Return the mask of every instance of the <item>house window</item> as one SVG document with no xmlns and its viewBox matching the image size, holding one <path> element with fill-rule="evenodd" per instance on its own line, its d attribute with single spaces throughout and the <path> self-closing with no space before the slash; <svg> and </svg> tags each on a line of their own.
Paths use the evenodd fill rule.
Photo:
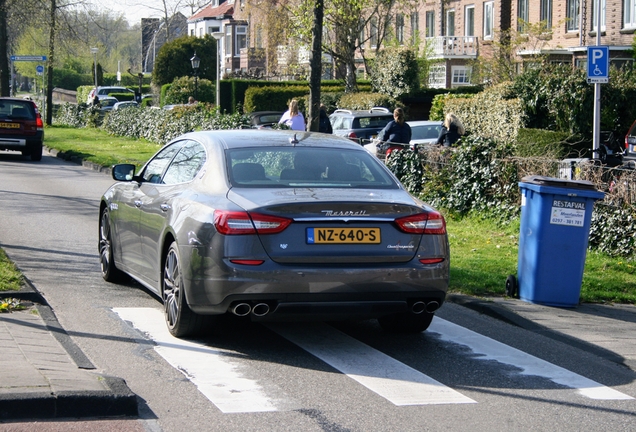
<svg viewBox="0 0 636 432">
<path fill-rule="evenodd" d="M 471 68 L 467 66 L 454 66 L 451 68 L 452 76 L 452 86 L 456 86 L 469 85 L 471 84 Z"/>
<path fill-rule="evenodd" d="M 522 33 L 526 33 L 526 27 L 529 22 L 529 4 L 528 0 L 518 0 L 518 9 L 517 13 L 518 19 L 518 31 Z"/>
<path fill-rule="evenodd" d="M 396 38 L 399 43 L 402 44 L 404 43 L 404 15 L 402 14 L 396 14 Z"/>
<path fill-rule="evenodd" d="M 540 21 L 544 22 L 546 29 L 551 29 L 552 25 L 552 0 L 541 0 L 540 7 Z"/>
<path fill-rule="evenodd" d="M 218 27 L 208 27 L 207 33 L 210 34 L 214 34 L 212 33 L 218 32 L 220 31 L 220 27 L 216 26 Z"/>
<path fill-rule="evenodd" d="M 240 56 L 240 49 L 247 47 L 247 26 L 236 26 L 235 42 L 235 56 Z"/>
<path fill-rule="evenodd" d="M 597 31 L 598 17 L 597 19 L 598 0 L 593 0 L 592 21 L 592 27 L 593 31 Z M 605 16 L 606 4 L 606 0 L 601 0 L 601 31 L 605 31 Z"/>
<path fill-rule="evenodd" d="M 429 88 L 446 88 L 446 65 L 432 65 L 429 69 Z"/>
<path fill-rule="evenodd" d="M 378 30 L 377 19 L 373 18 L 370 23 L 370 44 L 372 48 L 376 47 L 378 42 Z"/>
<path fill-rule="evenodd" d="M 455 36 L 455 11 L 456 10 L 452 9 L 447 11 L 446 16 L 446 36 Z"/>
<path fill-rule="evenodd" d="M 228 25 L 225 29 L 225 40 L 224 53 L 226 57 L 228 57 L 232 55 L 232 27 Z"/>
<path fill-rule="evenodd" d="M 413 12 L 410 17 L 411 35 L 411 37 L 413 41 L 417 40 L 419 33 L 419 13 L 417 12 Z"/>
<path fill-rule="evenodd" d="M 475 36 L 474 25 L 474 15 L 475 9 L 474 5 L 469 5 L 465 7 L 465 36 L 471 37 Z"/>
<path fill-rule="evenodd" d="M 624 24 L 624 28 L 636 28 L 636 0 L 624 0 L 624 20 L 623 18 Z"/>
<path fill-rule="evenodd" d="M 199 30 L 199 37 L 203 37 L 204 35 L 204 29 L 205 28 L 201 27 L 197 30 Z"/>
<path fill-rule="evenodd" d="M 483 24 L 484 22 L 483 36 L 484 40 L 492 40 L 494 35 L 494 1 L 484 2 L 484 13 Z"/>
<path fill-rule="evenodd" d="M 434 37 L 435 33 L 435 16 L 433 11 L 427 11 L 426 14 L 426 37 Z"/>
<path fill-rule="evenodd" d="M 569 32 L 578 31 L 579 27 L 579 0 L 566 0 L 566 30 Z"/>
</svg>

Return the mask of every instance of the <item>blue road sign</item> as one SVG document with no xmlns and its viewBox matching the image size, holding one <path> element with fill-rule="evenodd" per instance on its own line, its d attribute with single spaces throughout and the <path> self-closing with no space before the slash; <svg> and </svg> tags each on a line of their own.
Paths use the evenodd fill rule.
<svg viewBox="0 0 636 432">
<path fill-rule="evenodd" d="M 609 78 L 609 46 L 592 46 L 588 48 L 587 75 L 587 79 L 588 83 L 607 83 Z"/>
<path fill-rule="evenodd" d="M 38 65 L 37 67 L 36 65 L 36 71 L 38 74 L 42 74 L 44 71 L 44 67 L 42 65 Z"/>
<path fill-rule="evenodd" d="M 20 56 L 12 55 L 11 57 L 11 61 L 46 61 L 47 57 L 45 56 L 28 55 Z"/>
</svg>

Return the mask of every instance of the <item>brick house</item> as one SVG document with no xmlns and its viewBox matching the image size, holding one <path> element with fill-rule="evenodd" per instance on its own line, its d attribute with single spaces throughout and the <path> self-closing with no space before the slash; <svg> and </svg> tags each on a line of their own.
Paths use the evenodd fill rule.
<svg viewBox="0 0 636 432">
<path fill-rule="evenodd" d="M 495 45 L 502 31 L 524 33 L 524 23 L 536 24 L 543 22 L 546 32 L 528 36 L 526 46 L 520 46 L 516 53 L 520 70 L 525 62 L 532 63 L 537 55 L 547 55 L 550 61 L 571 64 L 577 67 L 586 67 L 587 45 L 596 45 L 596 28 L 594 8 L 598 0 L 436 0 L 419 2 L 413 11 L 397 11 L 391 18 L 391 28 L 386 30 L 400 43 L 408 44 L 410 38 L 418 34 L 418 39 L 426 42 L 427 57 L 435 61 L 429 76 L 429 87 L 448 88 L 471 84 L 471 63 L 478 58 L 491 56 Z M 294 48 L 268 33 L 273 27 L 266 22 L 265 8 L 276 7 L 275 2 L 248 0 L 215 0 L 213 3 L 188 19 L 189 34 L 199 36 L 218 31 L 223 32 L 222 48 L 224 71 L 264 71 L 268 74 L 278 73 L 291 62 L 306 62 L 306 50 Z M 633 62 L 630 52 L 636 26 L 636 0 L 599 0 L 604 8 L 601 14 L 601 45 L 609 45 L 611 63 L 618 66 Z M 371 21 L 365 31 L 369 39 L 364 45 L 364 52 L 356 53 L 358 74 L 364 75 L 363 54 L 372 55 L 375 47 L 373 34 L 379 30 Z"/>
</svg>

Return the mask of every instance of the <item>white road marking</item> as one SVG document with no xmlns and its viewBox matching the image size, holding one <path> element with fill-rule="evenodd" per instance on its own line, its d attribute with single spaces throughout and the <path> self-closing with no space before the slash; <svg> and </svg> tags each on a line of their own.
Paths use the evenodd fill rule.
<svg viewBox="0 0 636 432">
<path fill-rule="evenodd" d="M 323 361 L 397 406 L 443 404 L 476 403 L 475 401 L 444 385 L 422 373 L 351 337 L 325 324 L 317 324 L 309 326 L 291 326 L 283 324 L 270 324 L 268 327 Z"/>
<path fill-rule="evenodd" d="M 231 359 L 230 354 L 241 355 L 228 350 L 222 350 L 211 348 L 202 344 L 191 342 L 173 337 L 168 331 L 161 311 L 153 308 L 116 308 L 112 310 L 124 320 L 131 322 L 134 327 L 146 334 L 156 343 L 155 350 L 159 354 L 175 368 L 183 373 L 197 386 L 198 390 L 224 413 L 239 413 L 276 411 L 296 408 L 289 402 L 268 396 L 263 388 L 254 380 L 246 378 L 240 372 L 237 361 Z"/>
<path fill-rule="evenodd" d="M 522 374 L 543 377 L 557 383 L 577 390 L 579 394 L 592 399 L 601 400 L 629 400 L 634 398 L 618 391 L 577 374 L 482 335 L 437 317 L 435 317 L 428 331 L 440 334 L 442 340 L 467 346 L 475 353 L 483 356 L 479 359 L 488 360 L 493 360 L 522 369 Z"/>
</svg>

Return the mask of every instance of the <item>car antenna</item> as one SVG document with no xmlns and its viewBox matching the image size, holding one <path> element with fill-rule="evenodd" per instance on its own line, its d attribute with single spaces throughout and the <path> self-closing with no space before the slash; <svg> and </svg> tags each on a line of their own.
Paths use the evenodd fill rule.
<svg viewBox="0 0 636 432">
<path fill-rule="evenodd" d="M 290 138 L 289 140 L 290 144 L 294 145 L 294 146 L 300 142 L 298 140 L 296 134 L 294 134 L 293 138 Z"/>
</svg>

